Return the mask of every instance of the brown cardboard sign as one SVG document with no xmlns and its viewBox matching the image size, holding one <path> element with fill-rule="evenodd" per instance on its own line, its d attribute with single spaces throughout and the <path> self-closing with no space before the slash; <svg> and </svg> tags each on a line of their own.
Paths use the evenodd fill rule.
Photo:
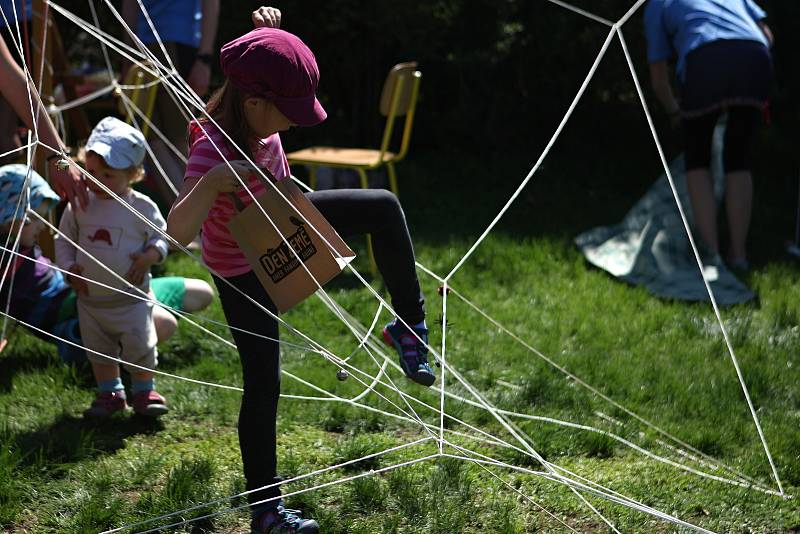
<svg viewBox="0 0 800 534">
<path fill-rule="evenodd" d="M 313 279 L 323 285 L 339 273 L 356 256 L 353 252 L 291 179 L 287 178 L 274 184 L 268 184 L 266 192 L 256 198 L 256 202 L 242 209 L 227 225 L 248 260 L 255 273 L 280 312 L 284 313 L 319 289 Z M 274 225 L 265 217 L 259 206 L 261 206 Z M 284 200 L 278 191 L 289 201 Z"/>
</svg>

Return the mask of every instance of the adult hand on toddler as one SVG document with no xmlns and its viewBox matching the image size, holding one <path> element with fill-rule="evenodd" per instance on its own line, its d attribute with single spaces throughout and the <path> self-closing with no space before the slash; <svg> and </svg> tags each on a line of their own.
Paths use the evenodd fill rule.
<svg viewBox="0 0 800 534">
<path fill-rule="evenodd" d="M 68 275 L 67 278 L 70 285 L 78 296 L 84 296 L 88 295 L 88 285 L 86 281 L 75 276 Z M 83 267 L 76 263 L 69 269 L 69 273 L 80 276 L 83 272 Z"/>
<path fill-rule="evenodd" d="M 50 166 L 49 171 L 49 175 L 56 190 L 62 198 L 66 198 L 75 210 L 81 209 L 84 211 L 88 204 L 88 188 L 78 168 L 71 164 L 65 169 L 58 168 L 58 163 L 56 158 L 51 158 L 49 161 Z"/>
<path fill-rule="evenodd" d="M 241 184 L 240 179 L 246 182 L 247 178 L 254 173 L 258 172 L 256 168 L 245 161 L 241 160 L 236 160 L 225 163 L 221 163 L 212 168 L 203 178 L 203 182 L 208 186 L 213 188 L 219 193 L 231 193 L 241 188 Z M 231 167 L 235 172 L 231 172 Z"/>
<path fill-rule="evenodd" d="M 157 263 L 160 259 L 160 253 L 153 247 L 149 247 L 142 252 L 132 252 L 129 257 L 134 261 L 125 276 L 128 281 L 137 286 L 142 283 L 151 266 Z"/>
<path fill-rule="evenodd" d="M 252 12 L 251 17 L 255 28 L 265 27 L 270 28 L 280 28 L 281 20 L 281 13 L 279 9 L 272 7 L 263 6 Z"/>
</svg>

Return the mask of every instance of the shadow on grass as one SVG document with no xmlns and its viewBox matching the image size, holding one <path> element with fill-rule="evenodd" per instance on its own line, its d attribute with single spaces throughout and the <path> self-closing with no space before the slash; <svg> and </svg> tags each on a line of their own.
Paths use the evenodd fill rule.
<svg viewBox="0 0 800 534">
<path fill-rule="evenodd" d="M 152 435 L 164 430 L 164 425 L 160 420 L 134 415 L 113 417 L 109 420 L 97 421 L 69 415 L 62 415 L 51 424 L 26 433 L 21 433 L 5 441 L 13 440 L 13 448 L 24 452 L 20 465 L 33 467 L 57 473 L 65 470 L 71 463 L 115 452 L 125 447 L 125 439 L 135 435 Z"/>
<path fill-rule="evenodd" d="M 0 361 L 3 371 L 0 375 L 0 392 L 7 393 L 11 391 L 14 377 L 21 372 L 34 371 L 39 371 L 45 369 L 53 364 L 53 356 L 43 353 L 37 353 L 24 357 L 19 354 L 14 353 L 0 357 Z"/>
<path fill-rule="evenodd" d="M 46 345 L 48 350 L 43 350 L 28 347 L 24 342 L 22 347 L 14 347 L 0 356 L 0 365 L 3 371 L 0 375 L 0 393 L 11 393 L 15 377 L 22 373 L 43 371 L 51 367 L 63 365 L 58 358 L 55 346 Z M 89 388 L 94 387 L 95 383 L 89 366 L 84 364 L 66 367 L 73 376 L 74 382 L 80 386 Z"/>
</svg>

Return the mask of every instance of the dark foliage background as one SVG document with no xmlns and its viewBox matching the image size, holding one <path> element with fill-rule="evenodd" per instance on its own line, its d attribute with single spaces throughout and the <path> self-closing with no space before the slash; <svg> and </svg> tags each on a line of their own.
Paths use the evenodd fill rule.
<svg viewBox="0 0 800 534">
<path fill-rule="evenodd" d="M 362 144 L 377 139 L 383 125 L 377 115 L 377 102 L 385 74 L 392 65 L 403 60 L 417 60 L 423 73 L 422 97 L 413 141 L 415 149 L 494 150 L 535 147 L 548 139 L 562 117 L 608 33 L 607 27 L 543 0 L 375 0 L 295 0 L 276 4 L 283 12 L 283 28 L 302 37 L 315 52 L 322 73 L 320 95 L 331 117 L 325 125 L 295 134 L 299 145 L 312 141 L 335 141 L 340 144 Z M 776 36 L 775 56 L 776 76 L 773 93 L 773 125 L 783 146 L 797 146 L 798 106 L 794 97 L 800 88 L 796 51 L 800 49 L 800 3 L 781 0 L 758 0 L 770 15 L 768 20 Z M 619 42 L 614 39 L 572 122 L 581 125 L 603 125 L 616 135 L 642 127 L 641 112 Z M 263 3 L 245 0 L 223 0 L 217 41 L 220 45 L 251 28 L 250 12 Z M 640 79 L 651 100 L 640 9 L 623 28 Z M 613 21 L 629 10 L 633 0 L 572 0 L 573 4 L 586 9 Z M 77 2 L 70 8 L 90 20 L 88 4 Z M 106 31 L 115 27 L 106 10 L 100 9 Z M 64 32 L 71 36 L 75 28 L 60 20 Z M 625 143 L 645 140 L 632 135 Z M 215 68 L 215 82 L 221 83 L 220 73 Z"/>
<path fill-rule="evenodd" d="M 604 41 L 608 28 L 543 0 L 448 0 L 418 1 L 306 0 L 279 5 L 284 17 L 284 28 L 302 37 L 316 53 L 322 74 L 320 93 L 332 117 L 325 126 L 302 134 L 315 141 L 330 140 L 339 143 L 363 143 L 377 140 L 382 123 L 377 118 L 377 100 L 386 71 L 396 62 L 415 59 L 423 73 L 422 100 L 413 142 L 416 149 L 449 147 L 458 150 L 540 147 L 554 131 Z M 579 126 L 603 124 L 624 143 L 647 142 L 646 136 L 624 136 L 627 130 L 639 131 L 643 125 L 635 90 L 619 44 L 615 38 L 573 121 Z M 797 146 L 798 105 L 793 97 L 800 88 L 797 59 L 800 3 L 781 0 L 761 0 L 777 39 L 775 49 L 776 77 L 773 101 L 774 126 L 786 147 Z M 249 13 L 258 2 L 224 0 L 218 39 L 222 42 L 249 29 Z M 641 80 L 650 96 L 641 10 L 624 27 L 624 34 Z M 578 1 L 573 3 L 614 21 L 632 6 L 632 0 Z"/>
<path fill-rule="evenodd" d="M 292 129 L 283 139 L 287 151 L 322 142 L 342 146 L 377 146 L 383 123 L 376 106 L 387 70 L 398 61 L 417 60 L 423 74 L 421 97 L 410 151 L 418 169 L 400 169 L 401 182 L 437 187 L 449 197 L 455 180 L 471 192 L 492 183 L 495 194 L 505 199 L 538 158 L 568 108 L 608 34 L 609 28 L 544 0 L 374 0 L 296 0 L 277 3 L 283 14 L 283 28 L 302 37 L 315 52 L 322 74 L 319 94 L 330 116 L 320 127 Z M 573 232 L 619 219 L 662 170 L 619 42 L 615 37 L 579 105 L 546 162 L 538 182 L 542 188 L 520 200 L 534 210 L 546 203 L 559 202 L 561 231 Z M 783 248 L 782 240 L 793 235 L 798 182 L 800 68 L 796 59 L 800 44 L 800 2 L 781 0 L 757 0 L 767 12 L 775 37 L 775 80 L 772 91 L 772 124 L 761 131 L 756 166 L 756 202 L 752 241 L 768 257 Z M 680 151 L 680 134 L 670 128 L 650 89 L 641 9 L 624 25 L 624 34 L 669 159 Z M 250 12 L 263 3 L 244 0 L 222 0 L 217 46 L 251 29 Z M 570 0 L 574 4 L 615 21 L 631 7 L 633 0 Z M 73 25 L 56 19 L 70 42 L 82 49 L 72 56 L 90 57 L 99 53 L 95 40 L 81 40 Z M 115 34 L 120 28 L 103 6 L 104 29 Z M 90 21 L 88 2 L 76 2 L 68 6 Z M 444 201 L 441 191 L 436 198 L 422 197 L 432 208 Z M 220 71 L 215 67 L 214 84 L 222 83 Z M 406 198 L 410 211 L 422 207 Z"/>
</svg>

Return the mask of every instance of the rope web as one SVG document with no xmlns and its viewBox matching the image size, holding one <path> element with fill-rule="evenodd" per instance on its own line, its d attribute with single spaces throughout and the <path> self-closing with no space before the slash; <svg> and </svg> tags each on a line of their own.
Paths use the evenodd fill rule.
<svg viewBox="0 0 800 534">
<path fill-rule="evenodd" d="M 362 324 L 323 289 L 303 261 L 298 262 L 318 285 L 317 296 L 335 318 L 346 327 L 354 346 L 347 355 L 337 353 L 230 285 L 283 327 L 289 338 L 277 340 L 244 331 L 319 359 L 333 371 L 345 370 L 361 391 L 350 397 L 343 397 L 282 368 L 282 375 L 309 390 L 307 395 L 284 394 L 280 397 L 298 402 L 339 403 L 401 422 L 416 431 L 406 443 L 282 481 L 285 498 L 437 459 L 452 458 L 474 465 L 527 503 L 574 533 L 575 529 L 508 480 L 516 472 L 570 489 L 581 501 L 588 511 L 615 532 L 619 530 L 589 499 L 615 503 L 672 524 L 700 532 L 710 531 L 650 506 L 546 460 L 534 447 L 535 440 L 521 429 L 517 422 L 536 421 L 605 437 L 643 457 L 691 475 L 771 495 L 786 497 L 736 356 L 709 284 L 703 279 L 723 338 L 771 471 L 772 481 L 760 481 L 706 454 L 621 404 L 561 365 L 476 305 L 466 293 L 451 285 L 453 279 L 488 236 L 536 174 L 570 118 L 613 40 L 619 41 L 699 269 L 703 268 L 621 29 L 645 1 L 639 0 L 615 23 L 559 0 L 547 1 L 609 28 L 608 34 L 559 125 L 528 174 L 480 236 L 444 277 L 417 263 L 418 269 L 442 287 L 442 345 L 427 347 L 440 366 L 439 380 L 431 390 L 438 399 L 434 404 L 420 397 L 421 387 L 404 388 L 395 381 L 403 375 L 394 355 L 379 341 L 375 330 L 384 311 L 397 318 L 390 304 L 348 263 L 347 268 L 374 298 L 375 310 L 369 325 Z M 521 348 L 593 396 L 627 416 L 631 422 L 660 436 L 655 442 L 663 449 L 660 453 L 606 429 L 571 421 L 498 408 L 447 359 L 448 299 L 464 306 Z M 29 99 L 32 117 L 48 112 L 64 135 L 62 113 L 114 92 L 132 116 L 134 126 L 146 125 L 185 163 L 185 157 L 134 102 L 125 91 L 160 84 L 187 120 L 203 117 L 218 126 L 204 111 L 203 103 L 180 76 L 158 38 L 164 61 L 151 52 L 125 23 L 111 0 L 89 0 L 93 21 L 83 20 L 62 4 L 48 0 L 45 7 L 99 41 L 111 84 L 68 103 L 45 106 L 40 99 Z M 112 532 L 155 532 L 247 508 L 233 504 L 259 488 L 106 531 Z M 18 252 L 21 228 L 0 247 L 0 285 L 13 283 L 13 262 L 34 261 Z M 115 54 L 155 77 L 155 81 L 136 85 L 121 85 L 113 72 L 111 54 Z M 230 339 L 209 329 L 228 326 L 203 316 L 166 307 L 219 345 L 236 348 Z M 343 475 L 344 468 L 363 461 L 386 456 L 402 450 L 415 453 L 415 458 L 353 475 Z M 501 430 L 493 434 L 453 414 L 447 407 L 465 405 L 485 411 Z M 162 236 L 177 250 L 203 265 L 202 260 L 157 227 L 84 170 L 83 176 L 104 190 Z M 100 29 L 95 1 L 103 3 L 131 39 L 133 47 Z M 40 141 L 35 121 L 29 142 L 14 152 L 25 151 L 30 165 L 38 149 L 54 154 L 60 151 Z M 199 386 L 241 391 L 238 385 L 215 383 L 136 366 L 169 379 L 186 381 Z M 514 452 L 527 458 L 536 469 L 505 462 L 482 452 L 486 447 Z M 12 32 L 13 52 L 22 56 L 23 40 L 16 14 L 1 13 Z M 104 286 L 117 292 L 139 292 L 133 297 L 165 307 L 106 267 L 106 271 L 128 290 Z M 58 229 L 32 209 L 27 196 L 21 194 L 16 213 L 39 219 L 63 238 Z M 4 338 L 8 319 L 72 346 L 79 346 L 10 316 L 8 302 L 4 302 Z M 148 146 L 147 150 L 165 184 L 172 183 Z M 187 513 L 219 507 L 215 512 L 185 520 Z M 140 0 L 139 7 L 156 38 L 158 34 Z M 263 219 L 280 233 L 275 223 L 262 208 Z M 90 351 L 111 361 L 122 363 L 117 357 Z M 33 78 L 23 61 L 24 73 L 32 86 Z M 223 161 L 222 147 L 215 146 Z M 81 248 L 93 261 L 100 262 Z"/>
</svg>

